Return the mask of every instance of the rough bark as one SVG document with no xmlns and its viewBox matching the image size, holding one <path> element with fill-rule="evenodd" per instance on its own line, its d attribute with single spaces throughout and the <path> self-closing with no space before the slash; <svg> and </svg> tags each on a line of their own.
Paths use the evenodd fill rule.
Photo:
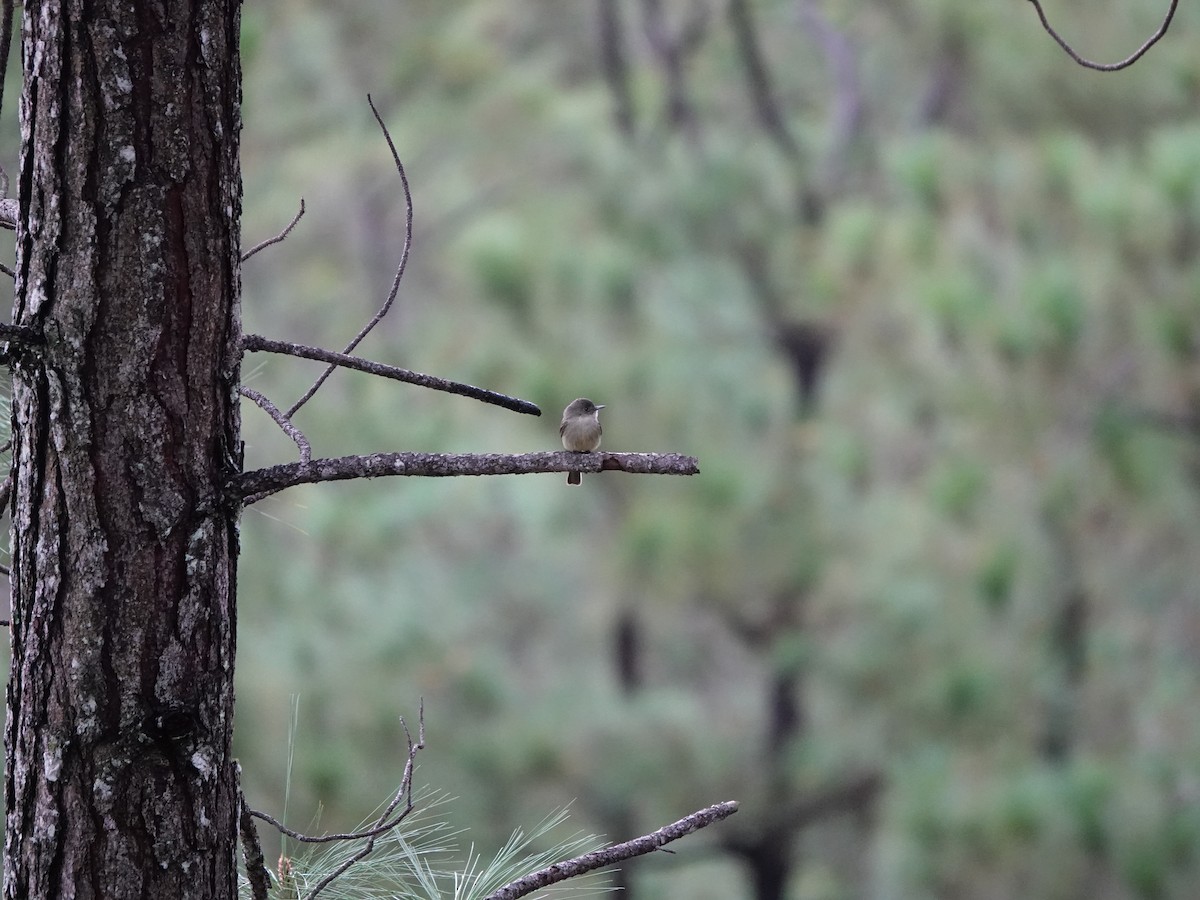
<svg viewBox="0 0 1200 900">
<path fill-rule="evenodd" d="M 235 618 L 236 510 L 220 493 L 238 465 L 239 127 L 238 0 L 27 0 L 25 5 L 18 287 L 13 321 L 42 331 L 45 344 L 30 347 L 14 366 L 13 654 L 7 694 L 5 898 L 230 898 L 236 896 L 236 777 L 231 754 Z"/>
</svg>

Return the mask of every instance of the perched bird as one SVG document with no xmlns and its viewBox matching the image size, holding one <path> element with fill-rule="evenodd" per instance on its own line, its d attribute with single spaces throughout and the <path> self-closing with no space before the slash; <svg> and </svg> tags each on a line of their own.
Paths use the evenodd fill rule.
<svg viewBox="0 0 1200 900">
<path fill-rule="evenodd" d="M 601 444 L 602 428 L 598 418 L 599 411 L 605 407 L 585 398 L 580 398 L 571 402 L 564 411 L 560 427 L 560 434 L 564 448 L 569 451 L 578 452 L 590 452 L 596 450 Z M 581 473 L 577 471 L 570 471 L 567 477 L 567 484 L 577 485 L 581 483 Z"/>
</svg>

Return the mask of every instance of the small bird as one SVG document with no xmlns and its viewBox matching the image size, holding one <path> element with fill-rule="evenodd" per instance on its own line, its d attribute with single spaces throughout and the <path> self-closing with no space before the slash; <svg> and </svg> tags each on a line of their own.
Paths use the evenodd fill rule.
<svg viewBox="0 0 1200 900">
<path fill-rule="evenodd" d="M 580 398 L 571 402 L 564 411 L 560 427 L 560 434 L 564 448 L 569 451 L 578 452 L 590 452 L 596 450 L 601 444 L 602 428 L 598 418 L 599 411 L 606 406 L 594 404 L 590 399 Z M 581 483 L 581 473 L 577 471 L 570 471 L 567 477 L 567 484 L 577 485 Z"/>
</svg>

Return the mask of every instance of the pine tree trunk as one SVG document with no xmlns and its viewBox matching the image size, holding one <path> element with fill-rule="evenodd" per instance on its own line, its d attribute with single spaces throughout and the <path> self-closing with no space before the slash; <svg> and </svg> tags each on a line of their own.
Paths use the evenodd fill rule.
<svg viewBox="0 0 1200 900">
<path fill-rule="evenodd" d="M 17 293 L 13 321 L 41 329 L 45 344 L 28 347 L 14 366 L 13 653 L 7 692 L 5 898 L 231 898 L 235 896 L 236 777 L 231 752 L 235 636 L 236 508 L 224 502 L 221 489 L 238 459 L 239 222 L 240 218 L 238 0 L 26 0 Z"/>
</svg>

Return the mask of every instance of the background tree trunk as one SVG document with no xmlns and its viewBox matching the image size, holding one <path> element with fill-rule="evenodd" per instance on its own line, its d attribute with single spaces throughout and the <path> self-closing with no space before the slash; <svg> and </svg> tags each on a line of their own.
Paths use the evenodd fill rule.
<svg viewBox="0 0 1200 900">
<path fill-rule="evenodd" d="M 66 0 L 30 0 L 25 4 L 18 288 L 13 320 L 42 330 L 45 345 L 29 347 L 15 365 L 13 400 L 16 482 L 13 516 L 13 656 L 7 695 L 5 897 L 10 898 L 235 897 L 236 775 L 231 757 L 235 634 L 236 508 L 223 502 L 222 486 L 238 465 L 239 122 L 238 0 Z"/>
</svg>

